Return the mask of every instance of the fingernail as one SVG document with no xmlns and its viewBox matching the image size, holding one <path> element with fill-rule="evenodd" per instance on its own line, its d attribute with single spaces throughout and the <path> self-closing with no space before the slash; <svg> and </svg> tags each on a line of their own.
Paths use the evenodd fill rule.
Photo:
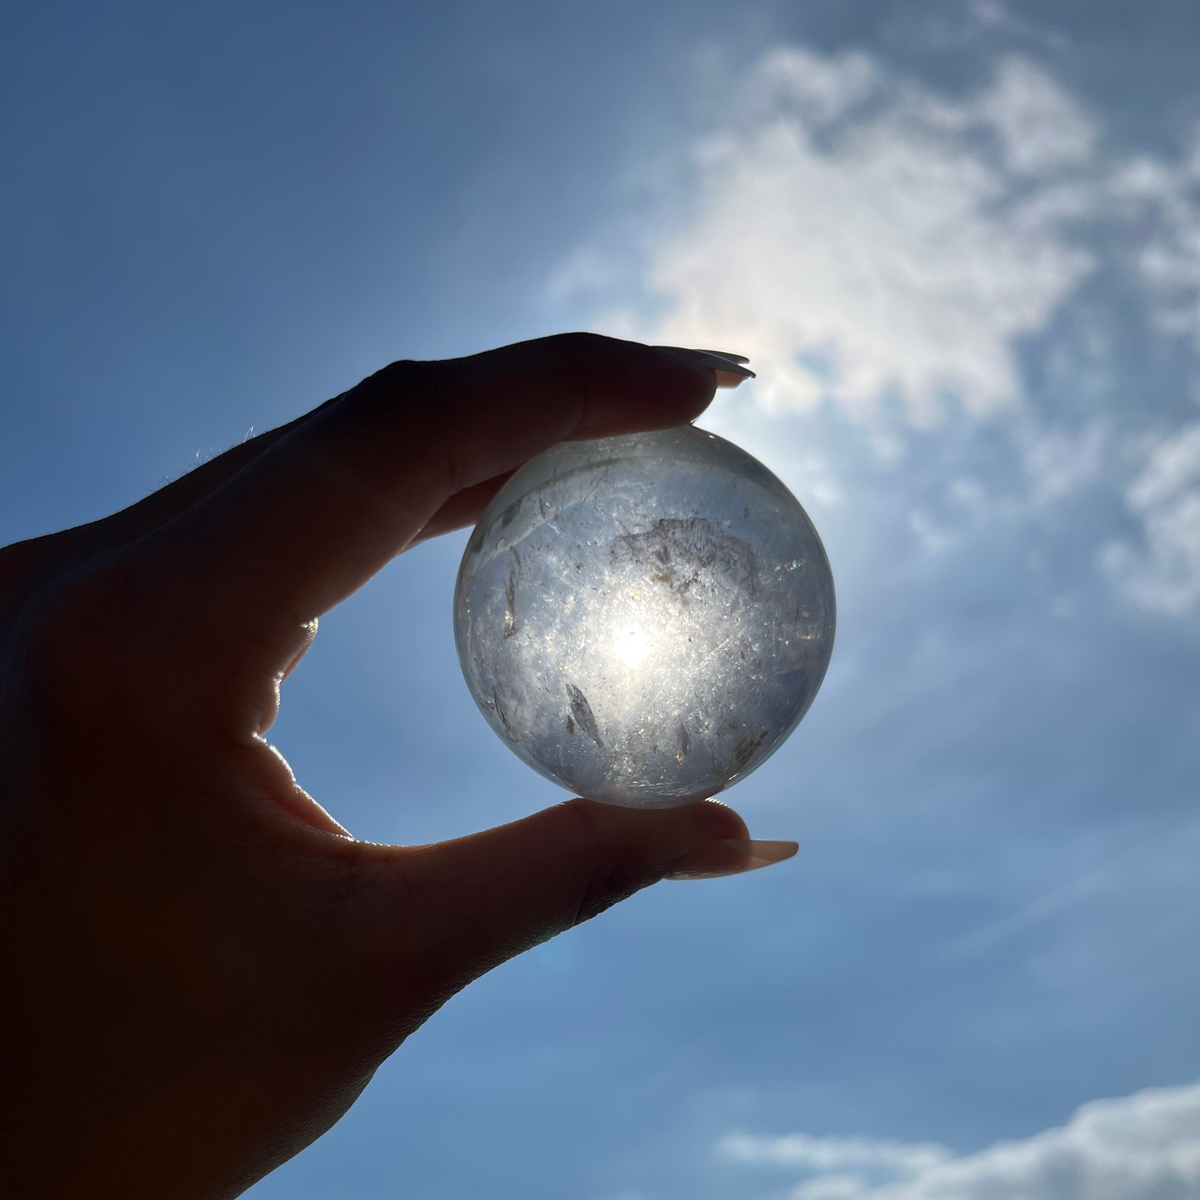
<svg viewBox="0 0 1200 1200">
<path fill-rule="evenodd" d="M 742 365 L 749 360 L 742 356 L 717 352 L 669 346 L 654 347 L 690 365 L 704 367 L 714 371 L 721 386 L 737 386 L 743 379 L 755 377 L 755 373 Z M 721 376 L 728 377 L 729 383 L 721 383 Z"/>
<path fill-rule="evenodd" d="M 798 849 L 798 842 L 777 840 L 722 839 L 703 843 L 684 856 L 666 876 L 667 879 L 679 880 L 713 878 L 742 873 L 762 868 L 785 860 L 795 855 Z"/>
<path fill-rule="evenodd" d="M 748 375 L 737 375 L 727 370 L 720 370 L 714 370 L 718 388 L 736 388 L 748 377 L 753 377 L 752 374 Z"/>
</svg>

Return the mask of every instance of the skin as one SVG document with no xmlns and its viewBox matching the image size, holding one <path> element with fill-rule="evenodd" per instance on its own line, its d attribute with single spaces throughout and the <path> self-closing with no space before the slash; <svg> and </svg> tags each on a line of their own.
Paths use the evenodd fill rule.
<svg viewBox="0 0 1200 1200">
<path fill-rule="evenodd" d="M 240 445 L 130 508 L 96 523 L 0 549 L 0 1178 L 11 1197 L 232 1197 L 313 1141 L 343 1115 L 384 1059 L 453 993 L 490 968 L 663 878 L 735 873 L 783 857 L 792 843 L 750 843 L 741 817 L 716 802 L 637 812 L 575 799 L 509 825 L 438 845 L 403 847 L 357 842 L 304 791 L 265 736 L 277 712 L 280 684 L 315 637 L 317 620 L 411 544 L 474 521 L 505 478 L 526 459 L 561 440 L 676 425 L 696 417 L 713 397 L 715 374 L 642 345 L 577 334 L 532 341 L 456 361 L 393 364 L 297 421 Z"/>
</svg>

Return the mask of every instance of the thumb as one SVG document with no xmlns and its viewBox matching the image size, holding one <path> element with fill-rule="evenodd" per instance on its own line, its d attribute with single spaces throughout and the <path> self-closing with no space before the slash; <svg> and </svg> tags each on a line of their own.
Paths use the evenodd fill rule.
<svg viewBox="0 0 1200 1200">
<path fill-rule="evenodd" d="M 404 958 L 405 991 L 417 984 L 430 1008 L 497 964 L 597 914 L 668 875 L 687 878 L 736 873 L 792 856 L 797 846 L 791 842 L 750 842 L 743 819 L 729 807 L 711 800 L 668 809 L 636 810 L 575 799 L 510 824 L 456 840 L 422 847 L 390 848 L 395 856 L 376 879 L 384 885 L 381 899 L 396 924 L 386 942 Z"/>
</svg>

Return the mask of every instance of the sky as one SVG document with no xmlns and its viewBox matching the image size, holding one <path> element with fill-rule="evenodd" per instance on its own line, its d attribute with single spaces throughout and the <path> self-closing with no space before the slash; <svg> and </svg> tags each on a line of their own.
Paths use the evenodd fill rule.
<svg viewBox="0 0 1200 1200">
<path fill-rule="evenodd" d="M 757 454 L 799 496 L 822 535 L 838 583 L 838 637 L 825 687 L 789 743 L 729 796 L 759 837 L 799 839 L 797 858 L 749 877 L 660 886 L 492 972 L 448 1004 L 383 1067 L 360 1101 L 327 1136 L 249 1191 L 254 1199 L 517 1196 L 532 1200 L 1189 1200 L 1200 1197 L 1200 190 L 1200 9 L 1186 3 L 817 0 L 403 5 L 374 3 L 67 4 L 0 4 L 0 542 L 31 536 L 110 513 L 247 435 L 293 417 L 397 357 L 444 357 L 573 327 L 748 354 L 759 379 L 719 398 L 700 423 Z M 315 646 L 288 684 L 273 736 L 303 785 L 357 836 L 410 843 L 451 836 L 530 813 L 564 795 L 512 757 L 475 711 L 454 658 L 449 604 L 465 532 L 414 549 L 325 619 Z"/>
</svg>

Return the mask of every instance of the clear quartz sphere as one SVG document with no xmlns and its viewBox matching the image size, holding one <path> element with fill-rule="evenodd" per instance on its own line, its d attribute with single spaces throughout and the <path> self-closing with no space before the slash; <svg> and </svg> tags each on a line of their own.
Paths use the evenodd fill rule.
<svg viewBox="0 0 1200 1200">
<path fill-rule="evenodd" d="M 763 764 L 797 726 L 823 681 L 836 627 L 832 573 L 820 539 L 800 504 L 779 479 L 740 447 L 691 425 L 660 431 L 559 444 L 524 465 L 496 495 L 468 541 L 454 595 L 454 625 L 459 659 L 471 693 L 492 728 L 521 759 L 540 773 L 583 797 L 627 806 L 666 807 L 711 797 Z"/>
</svg>

